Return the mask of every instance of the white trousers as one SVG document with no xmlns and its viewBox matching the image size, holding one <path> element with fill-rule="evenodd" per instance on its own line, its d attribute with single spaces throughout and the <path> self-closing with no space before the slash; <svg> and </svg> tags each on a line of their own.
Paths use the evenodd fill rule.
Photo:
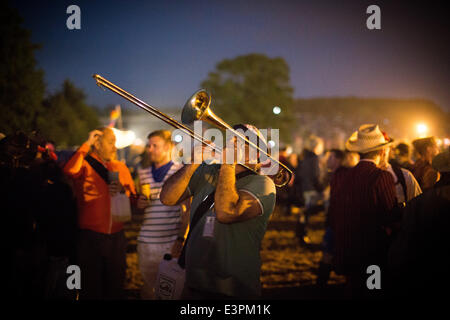
<svg viewBox="0 0 450 320">
<path fill-rule="evenodd" d="M 138 242 L 137 247 L 139 266 L 140 271 L 144 284 L 141 290 L 141 299 L 150 300 L 155 299 L 155 288 L 156 279 L 160 262 L 163 260 L 163 256 L 167 253 L 170 253 L 173 243 L 161 244 L 147 244 Z"/>
</svg>

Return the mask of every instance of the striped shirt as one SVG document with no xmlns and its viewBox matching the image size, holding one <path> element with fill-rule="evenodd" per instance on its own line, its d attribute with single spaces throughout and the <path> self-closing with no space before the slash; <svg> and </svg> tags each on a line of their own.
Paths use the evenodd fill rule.
<svg viewBox="0 0 450 320">
<path fill-rule="evenodd" d="M 151 204 L 145 210 L 143 221 L 137 241 L 141 243 L 152 244 L 164 244 L 174 242 L 178 236 L 181 225 L 181 208 L 179 205 L 173 206 L 169 206 L 163 205 L 160 201 L 160 194 L 162 186 L 167 179 L 182 167 L 182 164 L 174 163 L 161 182 L 156 182 L 153 178 L 152 171 L 152 167 L 146 168 L 139 168 L 138 172 L 140 184 L 150 184 L 151 192 L 150 198 Z"/>
<path fill-rule="evenodd" d="M 330 194 L 329 221 L 334 236 L 335 246 L 334 258 L 336 267 L 339 272 L 349 273 L 354 272 L 373 264 L 380 265 L 383 261 L 387 243 L 387 236 L 383 229 L 394 218 L 391 211 L 396 203 L 395 187 L 392 175 L 388 172 L 377 167 L 375 163 L 362 159 L 354 168 L 340 168 L 333 175 L 330 186 Z"/>
</svg>

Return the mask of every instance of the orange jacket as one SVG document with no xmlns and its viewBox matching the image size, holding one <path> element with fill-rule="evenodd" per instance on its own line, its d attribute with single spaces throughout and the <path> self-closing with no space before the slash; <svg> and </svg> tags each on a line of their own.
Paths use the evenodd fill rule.
<svg viewBox="0 0 450 320">
<path fill-rule="evenodd" d="M 86 229 L 101 233 L 110 234 L 120 231 L 123 227 L 123 223 L 112 221 L 111 212 L 109 191 L 106 182 L 97 173 L 84 158 L 88 154 L 90 147 L 86 142 L 74 154 L 64 167 L 64 173 L 73 179 L 78 206 L 78 221 L 80 229 Z M 100 160 L 93 152 L 91 156 L 100 162 L 110 171 L 115 171 L 119 172 L 119 182 L 123 185 L 128 196 L 136 193 L 134 183 L 128 169 L 124 163 L 115 160 L 105 163 Z"/>
</svg>

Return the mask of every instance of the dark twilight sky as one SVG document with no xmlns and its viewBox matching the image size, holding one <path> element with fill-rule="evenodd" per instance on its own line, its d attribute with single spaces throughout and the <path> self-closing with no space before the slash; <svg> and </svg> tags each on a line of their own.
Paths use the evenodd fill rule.
<svg viewBox="0 0 450 320">
<path fill-rule="evenodd" d="M 39 65 L 44 71 L 48 92 L 55 92 L 66 77 L 87 92 L 89 103 L 102 107 L 108 103 L 128 105 L 114 93 L 101 91 L 90 76 L 97 72 L 155 107 L 182 106 L 190 95 L 199 88 L 200 84 L 222 59 L 253 53 L 262 53 L 272 57 L 282 57 L 289 63 L 294 97 L 340 96 L 387 97 L 418 97 L 430 99 L 450 112 L 449 20 L 443 2 L 369 1 L 243 1 L 226 0 L 192 1 L 81 1 L 10 1 L 12 6 L 17 8 L 24 19 L 24 26 L 32 31 L 32 40 L 43 45 L 36 55 Z M 367 30 L 366 25 L 366 7 L 375 3 L 381 7 L 381 30 Z M 81 30 L 68 30 L 66 26 L 68 15 L 65 10 L 72 3 L 81 8 Z"/>
</svg>

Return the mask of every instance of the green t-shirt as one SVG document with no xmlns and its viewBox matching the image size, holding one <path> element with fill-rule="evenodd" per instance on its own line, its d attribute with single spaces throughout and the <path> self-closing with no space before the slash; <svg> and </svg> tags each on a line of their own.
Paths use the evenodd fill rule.
<svg viewBox="0 0 450 320">
<path fill-rule="evenodd" d="M 265 233 L 268 220 L 275 206 L 276 192 L 274 182 L 267 176 L 252 174 L 239 179 L 236 183 L 237 190 L 245 190 L 257 198 L 263 210 L 260 216 L 241 222 L 228 224 L 220 223 L 215 217 L 214 208 L 210 209 L 200 220 L 191 232 L 189 241 L 186 250 L 186 283 L 189 287 L 200 290 L 224 294 L 229 296 L 249 298 L 261 296 L 260 274 L 261 266 L 260 252 L 261 242 Z M 193 199 L 191 207 L 191 220 L 196 209 L 206 196 L 215 191 L 215 187 L 218 180 L 220 165 L 208 165 L 202 164 L 196 171 L 192 177 L 188 187 Z M 213 228 L 205 228 L 205 221 L 212 221 Z"/>
</svg>

